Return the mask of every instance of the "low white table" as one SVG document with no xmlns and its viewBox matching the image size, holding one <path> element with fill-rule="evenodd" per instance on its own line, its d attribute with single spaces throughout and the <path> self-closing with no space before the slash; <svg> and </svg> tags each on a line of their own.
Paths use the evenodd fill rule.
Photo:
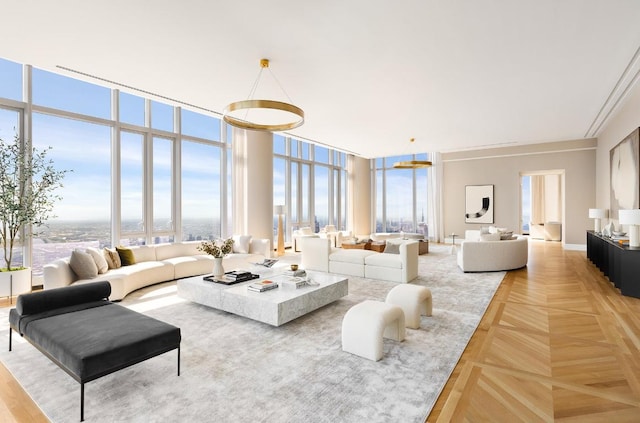
<svg viewBox="0 0 640 423">
<path fill-rule="evenodd" d="M 190 301 L 245 317 L 275 326 L 279 326 L 348 295 L 348 279 L 340 276 L 331 275 L 326 273 L 308 271 L 307 275 L 318 285 L 307 285 L 300 288 L 285 288 L 281 285 L 276 289 L 263 292 L 254 292 L 246 289 L 250 283 L 266 279 L 265 277 L 232 285 L 227 285 L 204 281 L 203 276 L 199 276 L 178 280 L 177 285 L 179 296 Z M 279 282 L 290 277 L 283 275 L 274 275 L 267 278 Z"/>
</svg>

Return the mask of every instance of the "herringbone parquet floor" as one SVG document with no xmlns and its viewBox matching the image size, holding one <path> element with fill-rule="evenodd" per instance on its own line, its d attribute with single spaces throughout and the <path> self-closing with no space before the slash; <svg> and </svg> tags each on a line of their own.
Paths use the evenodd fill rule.
<svg viewBox="0 0 640 423">
<path fill-rule="evenodd" d="M 640 422 L 640 299 L 623 297 L 603 275 L 586 258 L 585 252 L 564 251 L 559 243 L 532 241 L 530 245 L 529 263 L 526 269 L 509 272 L 496 294 L 481 323 L 427 421 L 437 422 Z"/>
<path fill-rule="evenodd" d="M 530 242 L 529 264 L 527 268 L 508 273 L 427 421 L 440 422 L 640 422 L 640 299 L 623 297 L 587 259 L 584 252 L 562 250 L 561 243 Z M 47 422 L 46 418 L 5 368 L 0 364 L 0 422 Z M 8 302 L 0 302 L 0 306 L 9 306 Z"/>
</svg>

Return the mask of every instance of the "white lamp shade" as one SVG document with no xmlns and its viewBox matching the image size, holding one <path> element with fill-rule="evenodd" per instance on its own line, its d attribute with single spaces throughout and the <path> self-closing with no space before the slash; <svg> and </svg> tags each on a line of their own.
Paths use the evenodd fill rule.
<svg viewBox="0 0 640 423">
<path fill-rule="evenodd" d="M 274 214 L 277 215 L 281 215 L 285 214 L 285 206 L 283 205 L 278 205 L 274 206 Z"/>
<path fill-rule="evenodd" d="M 600 218 L 600 219 L 609 217 L 608 216 L 608 209 L 602 209 L 593 208 L 589 209 L 589 217 L 592 218 Z"/>
<path fill-rule="evenodd" d="M 624 225 L 640 225 L 640 209 L 632 209 L 628 210 L 619 210 L 619 224 Z"/>
</svg>

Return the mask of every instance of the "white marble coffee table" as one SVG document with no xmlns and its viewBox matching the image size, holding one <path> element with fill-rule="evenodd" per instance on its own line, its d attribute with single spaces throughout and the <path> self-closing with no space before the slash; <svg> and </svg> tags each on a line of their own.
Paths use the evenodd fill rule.
<svg viewBox="0 0 640 423">
<path fill-rule="evenodd" d="M 247 290 L 247 285 L 266 278 L 257 279 L 228 286 L 206 281 L 200 276 L 182 279 L 177 281 L 178 295 L 184 299 L 272 325 L 279 326 L 348 295 L 348 279 L 341 276 L 331 275 L 326 273 L 308 271 L 307 275 L 316 285 L 309 285 L 297 289 L 280 287 L 266 292 L 255 292 Z M 283 275 L 271 275 L 268 279 L 279 282 L 290 277 Z"/>
</svg>

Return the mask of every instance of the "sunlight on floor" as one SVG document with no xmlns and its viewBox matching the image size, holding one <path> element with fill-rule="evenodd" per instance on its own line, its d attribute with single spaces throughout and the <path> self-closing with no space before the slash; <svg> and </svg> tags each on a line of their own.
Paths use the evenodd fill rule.
<svg viewBox="0 0 640 423">
<path fill-rule="evenodd" d="M 134 300 L 134 303 L 127 306 L 132 310 L 139 312 L 144 312 L 180 303 L 186 302 L 186 300 L 177 296 L 177 288 L 176 283 L 151 290 L 145 292 Z"/>
</svg>

